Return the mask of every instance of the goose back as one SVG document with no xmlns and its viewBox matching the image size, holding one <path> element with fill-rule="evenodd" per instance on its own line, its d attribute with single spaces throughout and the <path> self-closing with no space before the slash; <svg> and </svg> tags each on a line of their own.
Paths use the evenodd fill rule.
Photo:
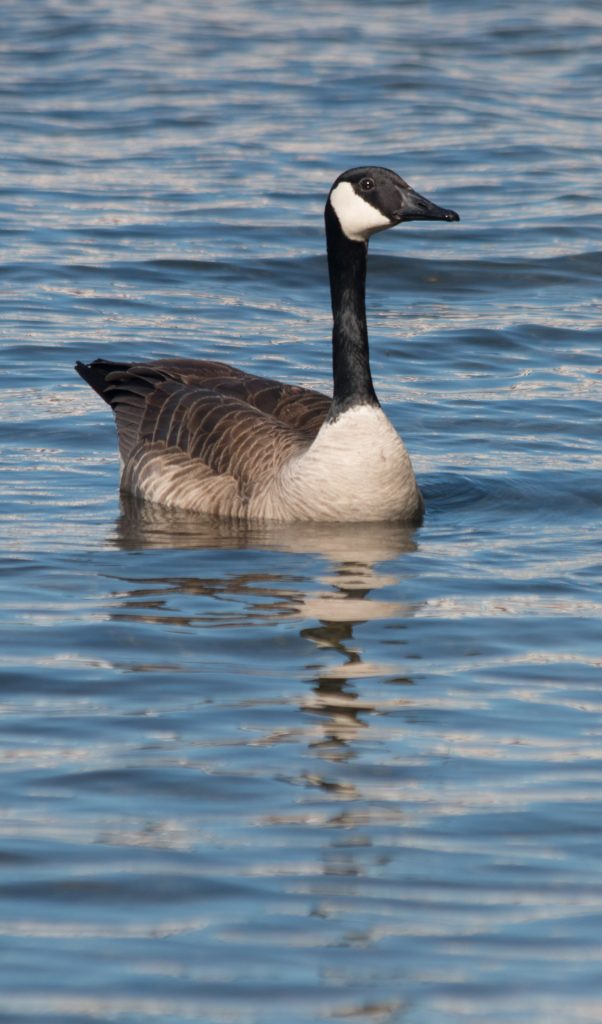
<svg viewBox="0 0 602 1024">
<path fill-rule="evenodd" d="M 90 364 L 77 363 L 77 371 L 114 410 L 123 467 L 122 487 L 139 496 L 165 504 L 216 515 L 245 517 L 256 494 L 264 492 L 290 458 L 303 454 L 314 440 L 330 408 L 331 400 L 318 392 L 250 374 L 218 361 L 171 359 L 139 364 L 97 360 Z"/>
</svg>

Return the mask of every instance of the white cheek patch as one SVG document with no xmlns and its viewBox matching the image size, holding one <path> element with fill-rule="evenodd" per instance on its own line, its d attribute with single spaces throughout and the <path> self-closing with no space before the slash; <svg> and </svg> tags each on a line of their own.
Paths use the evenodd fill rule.
<svg viewBox="0 0 602 1024">
<path fill-rule="evenodd" d="M 333 189 L 330 195 L 330 201 L 344 233 L 351 241 L 367 241 L 372 234 L 392 226 L 393 222 L 368 202 L 356 193 L 350 182 L 342 182 Z"/>
</svg>

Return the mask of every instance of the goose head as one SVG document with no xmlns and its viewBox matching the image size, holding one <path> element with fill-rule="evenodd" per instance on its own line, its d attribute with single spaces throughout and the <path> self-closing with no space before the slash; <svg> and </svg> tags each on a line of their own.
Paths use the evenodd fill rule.
<svg viewBox="0 0 602 1024">
<path fill-rule="evenodd" d="M 372 234 L 411 220 L 432 220 L 459 221 L 459 216 L 455 211 L 443 208 L 417 193 L 408 183 L 393 171 L 381 167 L 367 166 L 347 170 L 338 177 L 331 188 L 326 205 L 326 215 L 328 221 L 330 210 L 334 213 L 342 232 L 350 241 L 366 243 Z"/>
</svg>

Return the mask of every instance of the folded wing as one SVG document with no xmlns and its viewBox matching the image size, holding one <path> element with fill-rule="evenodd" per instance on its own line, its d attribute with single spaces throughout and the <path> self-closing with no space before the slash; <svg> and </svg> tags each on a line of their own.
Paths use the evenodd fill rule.
<svg viewBox="0 0 602 1024">
<path fill-rule="evenodd" d="M 239 514 L 256 489 L 265 487 L 288 459 L 306 450 L 315 437 L 329 409 L 330 399 L 318 392 L 259 377 L 218 362 L 176 359 L 137 364 L 118 363 L 102 360 L 76 366 L 79 373 L 113 409 L 118 432 L 120 452 L 124 465 L 122 486 L 152 500 L 219 514 Z"/>
</svg>

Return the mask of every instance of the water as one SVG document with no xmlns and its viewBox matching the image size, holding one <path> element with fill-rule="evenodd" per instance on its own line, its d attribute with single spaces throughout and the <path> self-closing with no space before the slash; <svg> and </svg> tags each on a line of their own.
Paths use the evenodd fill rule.
<svg viewBox="0 0 602 1024">
<path fill-rule="evenodd" d="M 304 1024 L 357 1020 L 378 1024 L 543 1024 L 602 1020 L 602 720 L 600 379 L 602 232 L 599 198 L 602 17 L 597 3 L 341 2 L 302 0 L 19 2 L 4 0 L 0 35 L 1 185 L 1 650 L 0 1021 L 14 1023 Z M 414 532 L 390 525 L 348 529 L 217 525 L 120 501 L 115 440 L 109 412 L 71 370 L 76 359 L 206 355 L 324 389 L 330 384 L 329 311 L 321 216 L 325 191 L 340 170 L 367 161 L 390 165 L 427 196 L 462 213 L 460 225 L 407 225 L 371 242 L 369 309 L 374 374 L 382 401 L 406 440 L 427 499 L 426 524 Z"/>
</svg>

